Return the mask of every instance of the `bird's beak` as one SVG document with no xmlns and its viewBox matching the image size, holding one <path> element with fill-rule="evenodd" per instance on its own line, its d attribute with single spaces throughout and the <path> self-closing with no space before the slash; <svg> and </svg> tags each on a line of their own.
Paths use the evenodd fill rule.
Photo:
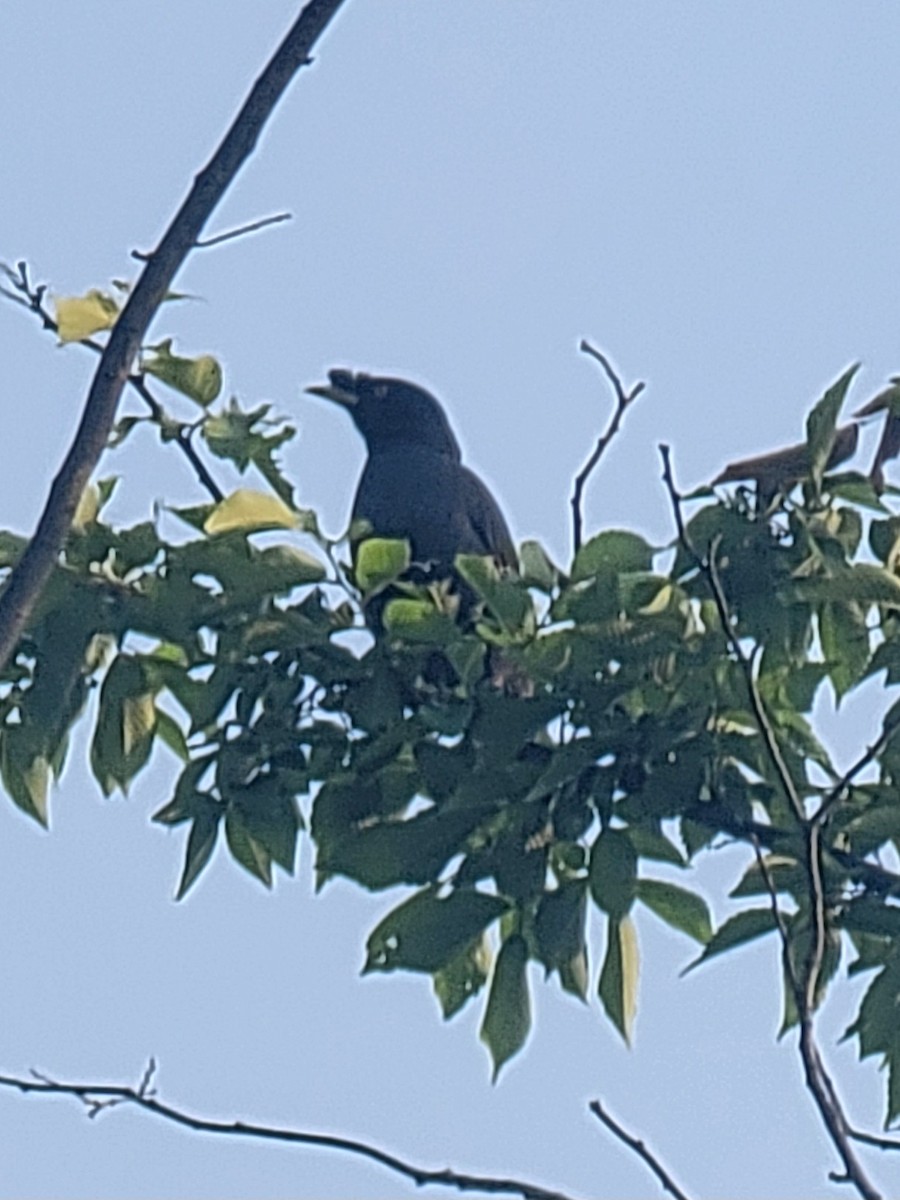
<svg viewBox="0 0 900 1200">
<path fill-rule="evenodd" d="M 355 392 L 332 382 L 326 385 L 315 385 L 309 386 L 304 389 L 306 393 L 318 396 L 339 404 L 346 408 L 353 409 L 359 401 Z"/>
</svg>

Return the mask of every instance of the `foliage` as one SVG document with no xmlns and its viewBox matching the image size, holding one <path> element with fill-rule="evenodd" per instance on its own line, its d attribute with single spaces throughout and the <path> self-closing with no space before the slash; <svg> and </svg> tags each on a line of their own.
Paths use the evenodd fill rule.
<svg viewBox="0 0 900 1200">
<path fill-rule="evenodd" d="M 364 541 L 355 576 L 309 512 L 297 510 L 276 453 L 294 431 L 265 406 L 245 410 L 234 397 L 216 407 L 221 374 L 214 359 L 175 356 L 166 340 L 146 365 L 194 404 L 192 423 L 171 416 L 160 406 L 118 422 L 117 442 L 148 422 L 164 444 L 193 439 L 242 472 L 255 465 L 267 490 L 238 489 L 222 500 L 175 511 L 185 534 L 163 534 L 170 517 L 117 529 L 103 516 L 114 484 L 101 481 L 87 496 L 20 650 L 0 675 L 0 773 L 12 803 L 46 825 L 48 791 L 93 689 L 90 764 L 103 792 L 126 791 L 162 742 L 182 760 L 179 777 L 155 821 L 187 828 L 179 897 L 206 871 L 221 841 L 238 865 L 270 887 L 277 868 L 292 873 L 301 831 L 313 838 L 319 886 L 339 874 L 370 890 L 406 889 L 368 939 L 366 970 L 426 972 L 448 1019 L 486 989 L 481 1033 L 497 1070 L 524 1045 L 531 1025 L 530 961 L 583 1001 L 593 989 L 610 1020 L 628 1038 L 635 1010 L 639 958 L 633 911 L 641 906 L 700 945 L 699 963 L 773 932 L 786 943 L 785 1022 L 795 1022 L 805 986 L 820 1000 L 837 971 L 841 943 L 856 951 L 853 970 L 875 972 L 850 1034 L 889 1065 L 888 1120 L 900 1116 L 900 1049 L 894 1016 L 900 991 L 896 903 L 900 878 L 876 857 L 899 844 L 897 705 L 853 770 L 841 775 L 810 724 L 813 705 L 827 682 L 838 701 L 867 678 L 900 682 L 900 523 L 861 475 L 823 475 L 851 371 L 828 392 L 808 422 L 808 474 L 761 511 L 747 489 L 701 493 L 676 545 L 658 549 L 631 531 L 605 530 L 585 543 L 564 573 L 535 542 L 522 546 L 520 577 L 501 575 L 487 560 L 461 558 L 457 568 L 482 604 L 476 621 L 457 624 L 446 589 L 404 583 L 406 544 Z M 724 837 L 747 845 L 749 866 L 732 894 L 742 904 L 717 931 L 686 867 Z M 377 639 L 363 625 L 366 596 L 397 586 Z M 91 292 L 86 313 L 70 300 L 67 318 L 79 337 L 91 312 L 103 319 L 107 297 Z M 9 572 L 25 541 L 0 532 L 0 571 Z"/>
</svg>

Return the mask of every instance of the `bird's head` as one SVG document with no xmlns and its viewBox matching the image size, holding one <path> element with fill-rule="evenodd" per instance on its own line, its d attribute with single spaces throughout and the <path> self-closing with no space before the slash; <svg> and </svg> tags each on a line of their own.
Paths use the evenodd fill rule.
<svg viewBox="0 0 900 1200">
<path fill-rule="evenodd" d="M 329 385 L 312 385 L 305 389 L 308 393 L 328 399 L 347 408 L 366 442 L 370 452 L 403 446 L 426 448 L 459 461 L 460 449 L 440 403 L 424 388 L 404 380 L 351 372 L 344 369 L 329 370 Z"/>
</svg>

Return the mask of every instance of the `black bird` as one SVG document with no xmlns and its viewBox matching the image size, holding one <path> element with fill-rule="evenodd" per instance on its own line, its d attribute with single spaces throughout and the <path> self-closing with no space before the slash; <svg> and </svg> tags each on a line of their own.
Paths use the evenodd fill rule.
<svg viewBox="0 0 900 1200">
<path fill-rule="evenodd" d="M 451 577 L 456 554 L 492 555 L 499 565 L 516 568 L 516 553 L 505 519 L 487 486 L 461 462 L 460 448 L 439 402 L 425 388 L 404 380 L 334 369 L 329 372 L 329 384 L 308 387 L 305 391 L 346 406 L 367 444 L 368 457 L 358 485 L 352 511 L 353 520 L 366 520 L 374 536 L 409 540 L 417 579 Z"/>
</svg>

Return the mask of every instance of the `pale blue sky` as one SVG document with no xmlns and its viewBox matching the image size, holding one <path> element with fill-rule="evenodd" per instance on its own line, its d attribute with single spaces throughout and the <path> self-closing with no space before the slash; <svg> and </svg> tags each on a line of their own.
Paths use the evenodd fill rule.
<svg viewBox="0 0 900 1200">
<path fill-rule="evenodd" d="M 900 366 L 900 250 L 897 227 L 900 8 L 886 0 L 726 3 L 458 0 L 349 0 L 207 232 L 290 209 L 293 222 L 193 257 L 177 283 L 203 301 L 168 310 L 153 329 L 186 353 L 215 352 L 225 363 L 228 390 L 293 414 L 302 432 L 285 456 L 300 493 L 334 534 L 343 528 L 363 450 L 346 419 L 301 394 L 333 364 L 407 375 L 431 385 L 446 403 L 470 461 L 496 486 L 517 538 L 538 537 L 559 560 L 568 556 L 570 481 L 608 415 L 608 397 L 594 364 L 576 351 L 582 336 L 606 350 L 627 380 L 649 384 L 587 496 L 587 527 L 631 526 L 661 545 L 672 536 L 656 445 L 669 440 L 684 488 L 710 478 L 726 461 L 800 437 L 807 408 L 853 359 L 865 364 L 851 401 L 862 403 Z M 44 836 L 9 806 L 0 807 L 0 961 L 3 965 L 0 1073 L 38 1068 L 66 1079 L 137 1080 L 149 1055 L 158 1057 L 161 1095 L 196 1112 L 355 1135 L 429 1166 L 521 1176 L 586 1197 L 656 1196 L 655 1181 L 585 1113 L 595 1095 L 656 1150 L 692 1195 L 779 1199 L 847 1194 L 825 1178 L 836 1164 L 803 1087 L 792 1038 L 777 1046 L 776 946 L 766 942 L 679 980 L 693 945 L 640 916 L 644 972 L 635 1048 L 626 1050 L 599 1015 L 534 979 L 537 1017 L 533 1040 L 492 1089 L 476 1004 L 446 1027 L 422 977 L 358 977 L 366 932 L 395 899 L 336 883 L 313 897 L 307 844 L 296 877 L 267 893 L 220 855 L 185 904 L 172 903 L 184 836 L 148 825 L 174 774 L 165 758 L 123 800 L 102 801 L 85 770 L 84 738 L 53 801 L 53 833 Z M 289 0 L 5 2 L 0 10 L 1 259 L 28 258 L 36 277 L 66 295 L 133 273 L 129 250 L 151 247 L 299 6 Z M 376 1168 L 328 1154 L 203 1138 L 121 1110 L 90 1123 L 75 1104 L 0 1094 L 0 1197 L 399 1197 L 414 1189 Z M 61 351 L 17 308 L 3 304 L 3 528 L 31 529 L 72 431 L 94 360 L 74 347 Z M 127 476 L 115 509 L 123 521 L 146 516 L 154 499 L 194 501 L 197 488 L 176 457 L 138 439 L 105 466 Z M 878 1127 L 882 1078 L 833 1041 L 853 1012 L 848 998 L 822 1016 L 826 1052 L 856 1123 Z M 741 858 L 725 851 L 694 869 L 720 918 Z M 860 696 L 827 725 L 845 757 L 866 738 L 868 699 Z M 900 1190 L 900 1166 L 872 1159 L 872 1172 L 888 1192 Z"/>
</svg>

